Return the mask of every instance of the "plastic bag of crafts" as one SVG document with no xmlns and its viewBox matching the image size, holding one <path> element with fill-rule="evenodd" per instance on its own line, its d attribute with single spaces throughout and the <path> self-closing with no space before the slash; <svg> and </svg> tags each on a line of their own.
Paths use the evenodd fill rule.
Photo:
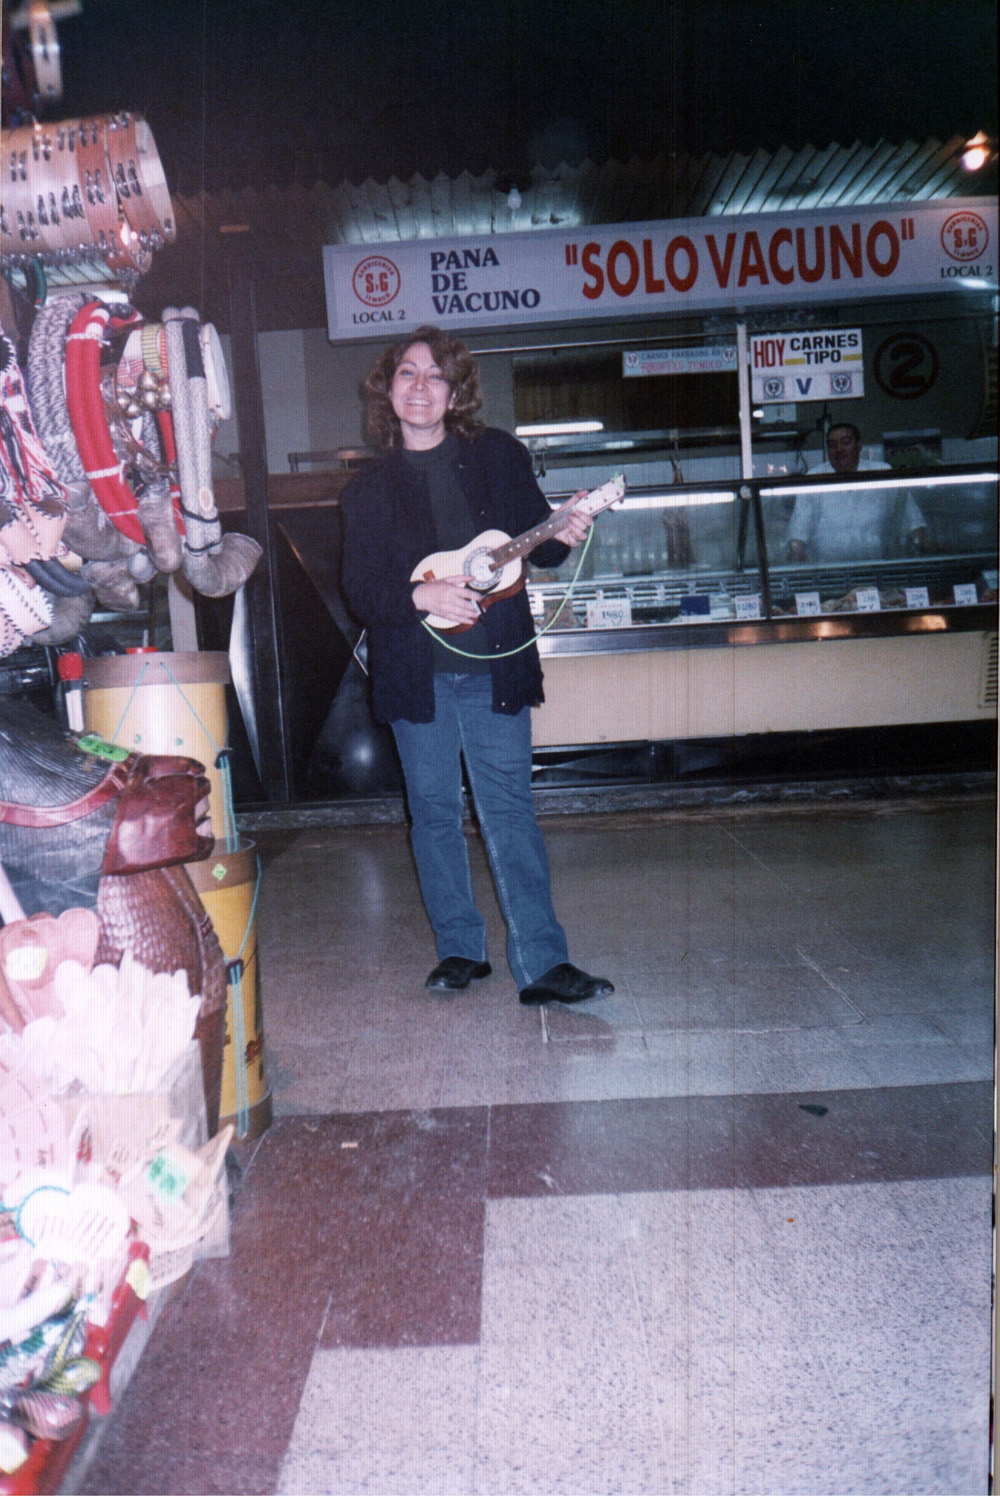
<svg viewBox="0 0 1000 1500">
<path fill-rule="evenodd" d="M 135 1224 L 137 1237 L 150 1246 L 151 1291 L 174 1280 L 188 1269 L 194 1260 L 228 1253 L 228 1206 L 225 1156 L 234 1131 L 230 1125 L 205 1144 L 186 1143 L 183 1135 L 191 1135 L 184 1122 L 171 1114 L 167 1096 L 98 1096 L 76 1100 L 84 1114 L 79 1131 L 84 1162 L 77 1170 L 80 1178 L 114 1188 Z"/>
</svg>

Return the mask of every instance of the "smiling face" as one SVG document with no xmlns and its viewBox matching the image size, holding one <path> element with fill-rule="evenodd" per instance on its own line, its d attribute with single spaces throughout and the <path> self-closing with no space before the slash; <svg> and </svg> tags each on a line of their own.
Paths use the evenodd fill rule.
<svg viewBox="0 0 1000 1500">
<path fill-rule="evenodd" d="M 400 424 L 404 448 L 425 451 L 436 446 L 446 437 L 445 414 L 453 404 L 454 394 L 439 367 L 430 348 L 426 343 L 418 342 L 408 348 L 397 366 L 389 392 L 391 404 Z"/>
<path fill-rule="evenodd" d="M 831 467 L 838 473 L 846 473 L 855 472 L 858 468 L 862 447 L 861 439 L 856 436 L 852 428 L 844 426 L 833 426 L 828 435 L 828 456 Z"/>
</svg>

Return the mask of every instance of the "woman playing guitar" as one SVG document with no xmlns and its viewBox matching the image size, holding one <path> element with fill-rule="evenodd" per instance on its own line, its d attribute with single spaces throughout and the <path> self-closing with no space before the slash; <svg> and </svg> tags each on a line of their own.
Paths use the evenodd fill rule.
<svg viewBox="0 0 1000 1500">
<path fill-rule="evenodd" d="M 440 576 L 426 566 L 436 553 L 461 550 L 486 530 L 516 538 L 552 518 L 524 447 L 507 433 L 481 424 L 479 372 L 465 344 L 450 334 L 425 326 L 382 353 L 366 380 L 368 433 L 385 456 L 360 470 L 343 494 L 344 540 L 343 584 L 348 603 L 367 629 L 375 716 L 392 727 L 405 777 L 414 857 L 440 960 L 425 982 L 434 991 L 456 991 L 490 974 L 484 919 L 476 906 L 462 821 L 461 767 L 463 759 L 508 933 L 507 960 L 524 1004 L 571 1003 L 611 994 L 613 985 L 570 964 L 566 937 L 552 906 L 547 858 L 531 795 L 531 706 L 542 701 L 542 673 L 524 588 L 506 589 L 485 609 L 483 579 L 466 572 Z M 528 555 L 538 566 L 555 567 L 584 539 L 593 517 L 569 505 L 558 529 Z M 454 642 L 424 628 L 428 616 L 458 633 Z"/>
</svg>

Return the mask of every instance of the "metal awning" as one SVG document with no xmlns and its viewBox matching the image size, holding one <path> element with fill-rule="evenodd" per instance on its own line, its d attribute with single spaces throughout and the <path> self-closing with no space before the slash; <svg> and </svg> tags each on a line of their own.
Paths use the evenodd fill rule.
<svg viewBox="0 0 1000 1500">
<path fill-rule="evenodd" d="M 592 163 L 549 169 L 537 164 L 527 182 L 500 181 L 495 172 L 403 181 L 344 183 L 330 193 L 327 243 L 379 244 L 405 240 L 491 234 L 605 223 L 619 223 L 942 198 L 986 191 L 961 167 L 966 138 L 956 135 L 947 142 L 862 145 L 790 148 L 783 146 L 773 152 L 660 156 L 648 161 Z"/>
</svg>

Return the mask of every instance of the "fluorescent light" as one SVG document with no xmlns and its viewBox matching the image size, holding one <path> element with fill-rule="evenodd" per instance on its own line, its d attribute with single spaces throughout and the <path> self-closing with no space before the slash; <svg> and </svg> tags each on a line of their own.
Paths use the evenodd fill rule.
<svg viewBox="0 0 1000 1500">
<path fill-rule="evenodd" d="M 653 510 L 671 508 L 681 508 L 728 503 L 732 503 L 736 499 L 735 491 L 728 491 L 668 494 L 647 496 L 628 496 L 617 509 L 622 510 Z"/>
<path fill-rule="evenodd" d="M 603 431 L 603 422 L 596 420 L 580 420 L 578 421 L 555 422 L 523 425 L 516 426 L 515 432 L 518 437 L 534 437 L 571 435 Z"/>
<path fill-rule="evenodd" d="M 861 489 L 908 489 L 989 482 L 995 482 L 997 476 L 994 472 L 956 476 L 940 475 L 942 476 L 896 477 L 889 479 L 856 479 L 852 482 L 824 485 L 767 487 L 760 490 L 761 497 L 770 497 L 789 494 L 804 494 L 813 492 L 832 493 L 851 491 L 855 492 Z"/>
</svg>

